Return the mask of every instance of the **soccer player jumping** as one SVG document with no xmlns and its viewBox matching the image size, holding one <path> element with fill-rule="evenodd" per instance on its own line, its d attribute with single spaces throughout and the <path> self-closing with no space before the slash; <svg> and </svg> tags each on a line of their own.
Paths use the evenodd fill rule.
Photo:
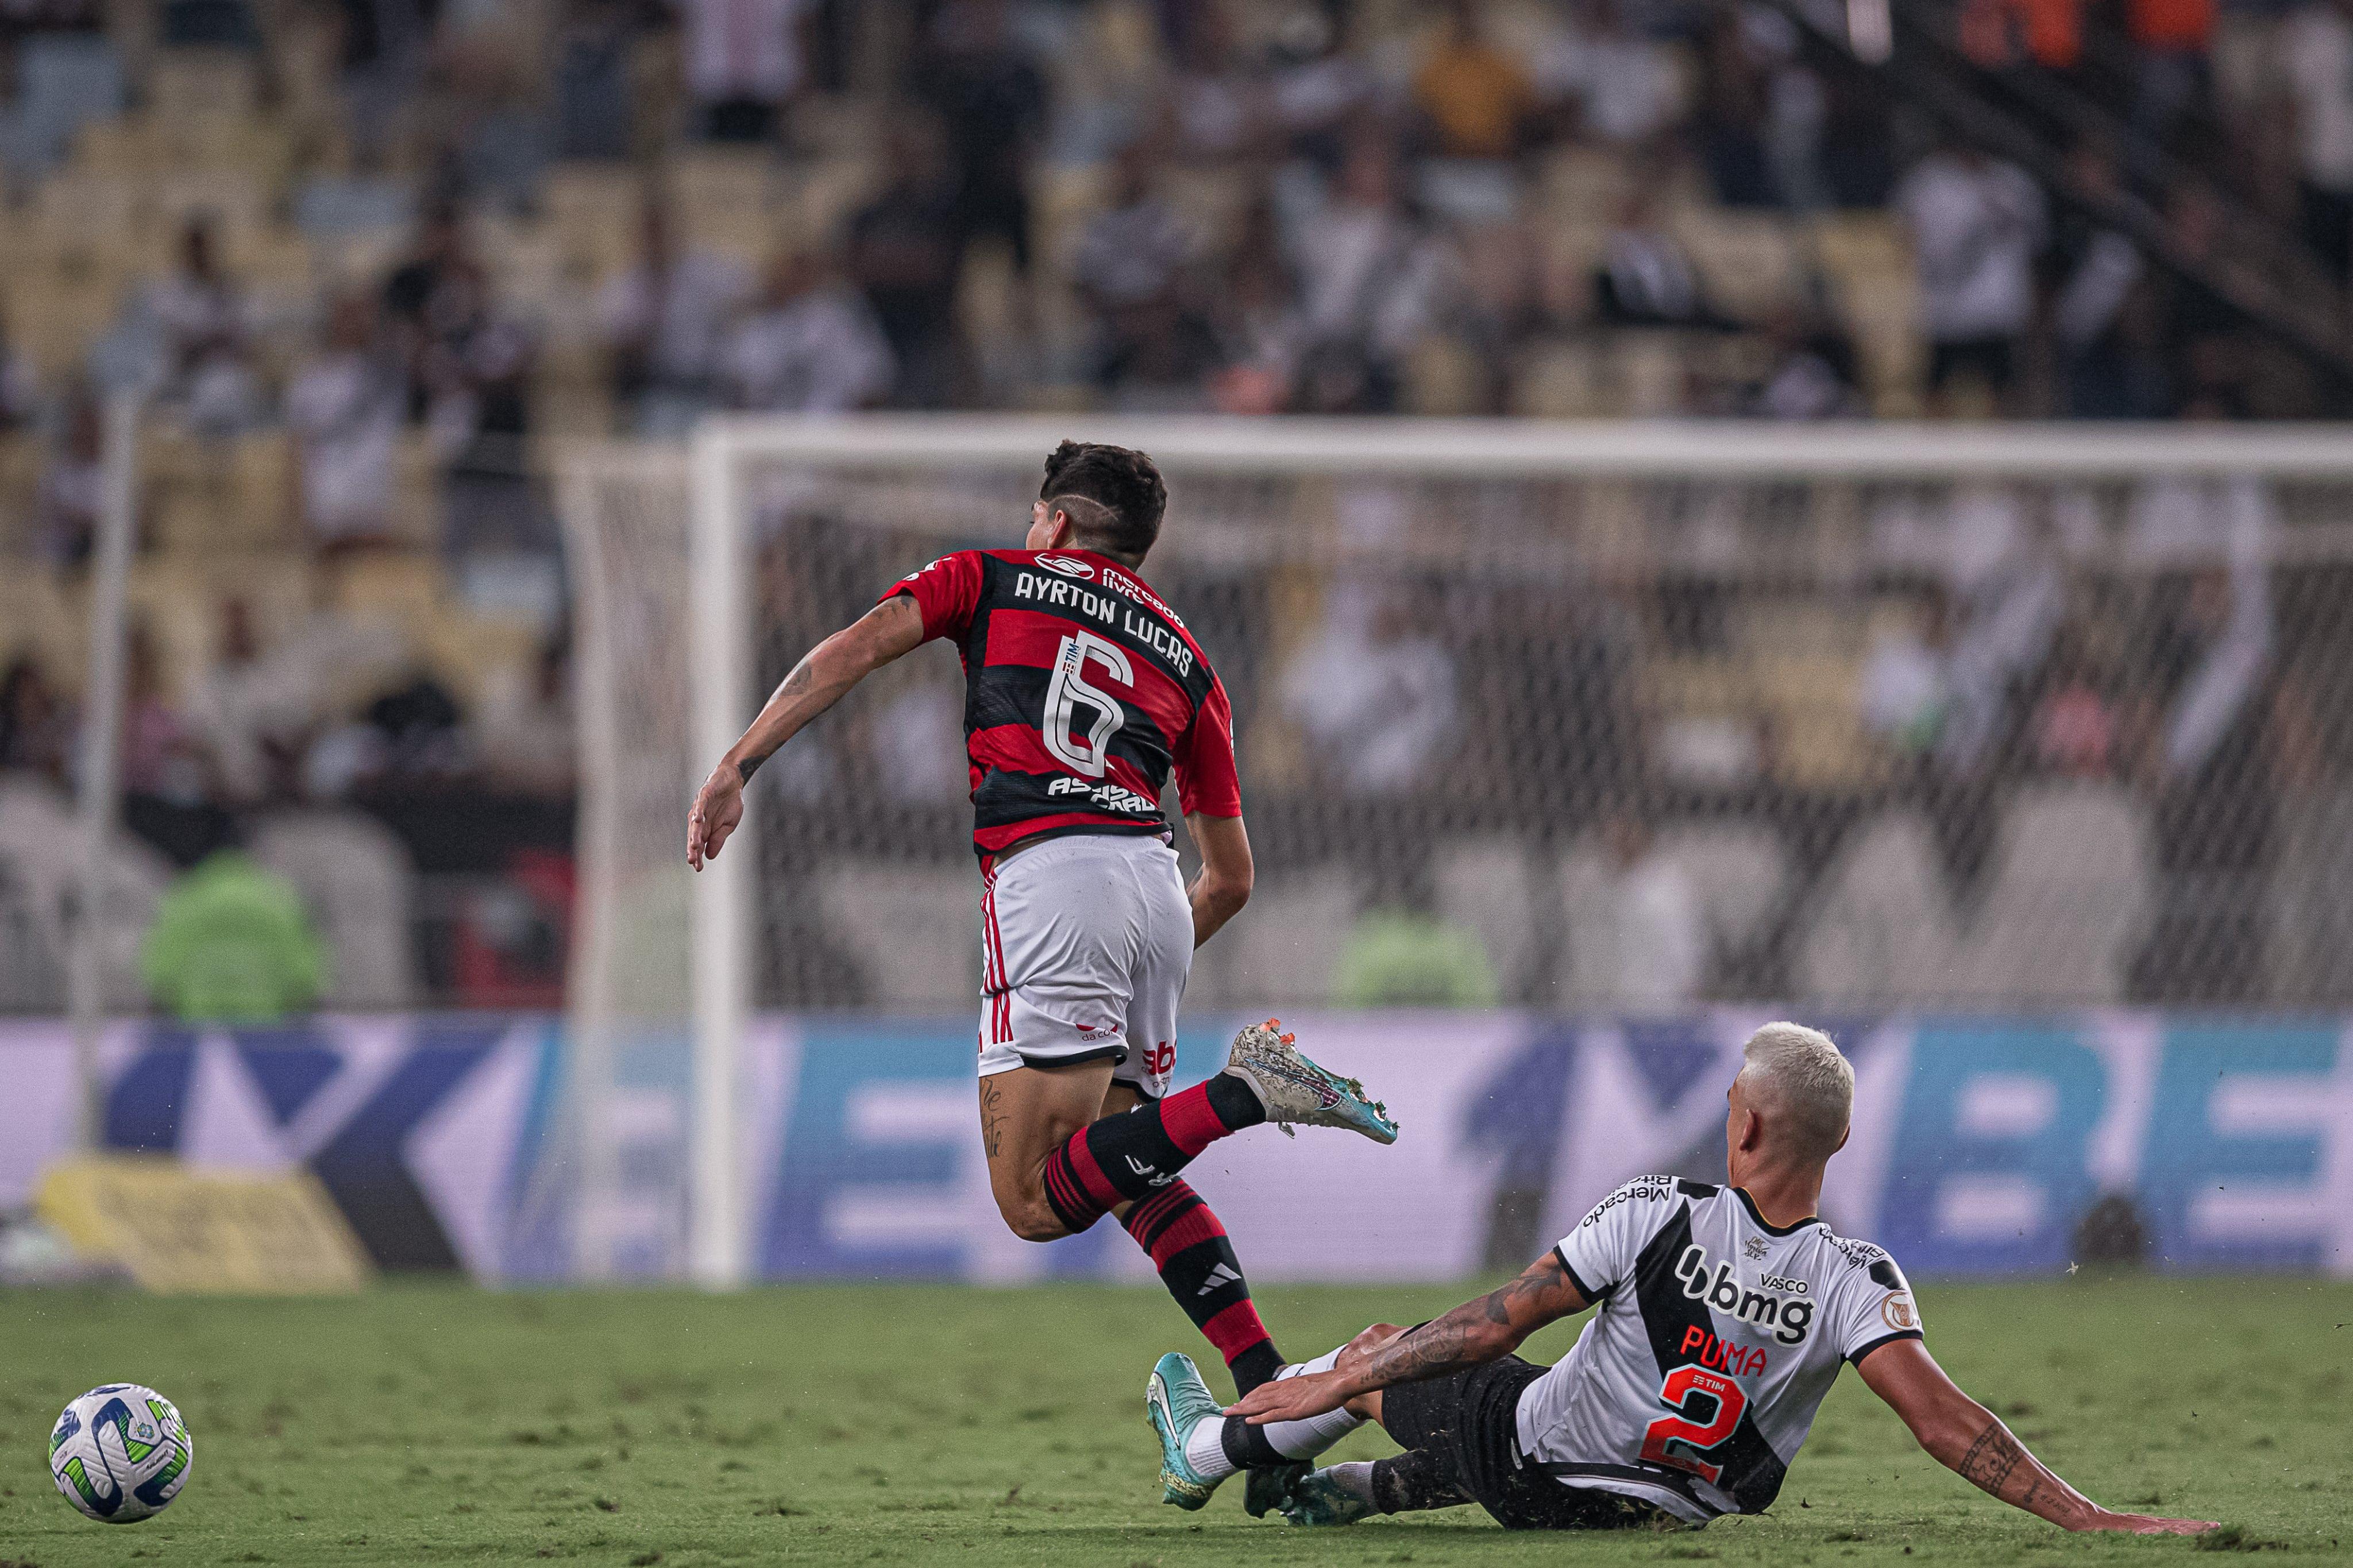
<svg viewBox="0 0 2353 1568">
<path fill-rule="evenodd" d="M 699 871 L 743 819 L 744 784 L 764 762 L 872 671 L 933 638 L 953 638 L 964 664 L 970 784 L 982 875 L 983 996 L 978 1062 L 981 1129 L 992 1193 L 1009 1227 L 1039 1243 L 1084 1231 L 1106 1213 L 1116 1214 L 1247 1394 L 1282 1366 L 1220 1223 L 1178 1173 L 1213 1141 L 1264 1121 L 1344 1127 L 1388 1144 L 1398 1128 L 1359 1088 L 1311 1062 L 1272 1022 L 1241 1030 L 1222 1072 L 1170 1096 L 1177 1016 L 1193 952 L 1244 907 L 1253 883 L 1225 689 L 1181 618 L 1136 574 L 1161 531 L 1166 489 L 1149 457 L 1121 447 L 1064 441 L 1049 458 L 1022 550 L 959 551 L 901 580 L 860 620 L 819 643 L 789 674 L 700 789 L 689 816 L 688 862 Z M 1159 798 L 1171 772 L 1202 869 L 1185 888 Z"/>
<path fill-rule="evenodd" d="M 1934 1458 L 1989 1494 L 2068 1530 L 2197 1534 L 2211 1523 L 2110 1511 L 2084 1498 L 2027 1452 L 2002 1422 L 1953 1384 L 1927 1351 L 1907 1280 L 1882 1248 L 1835 1236 L 1816 1214 L 1827 1162 L 1846 1141 L 1854 1083 L 1851 1066 L 1823 1033 L 1778 1022 L 1756 1031 L 1728 1094 L 1726 1187 L 1657 1175 L 1634 1178 L 1604 1199 L 1556 1247 L 1509 1285 L 1410 1331 L 1383 1324 L 1220 1410 L 1183 1355 L 1163 1356 L 1147 1385 L 1147 1413 L 1162 1444 L 1165 1500 L 1196 1509 L 1237 1468 L 1252 1468 L 1250 1512 L 1278 1509 L 1294 1524 L 1343 1525 L 1371 1515 L 1479 1503 L 1507 1528 L 1589 1529 L 1690 1525 L 1770 1506 L 1842 1363 L 1851 1362 Z M 1370 1419 L 1407 1450 L 1390 1458 L 1307 1471 L 1299 1464 Z M 1539 1367 L 1511 1354 L 1536 1329 L 1599 1303 L 1599 1314 L 1557 1366 Z"/>
</svg>

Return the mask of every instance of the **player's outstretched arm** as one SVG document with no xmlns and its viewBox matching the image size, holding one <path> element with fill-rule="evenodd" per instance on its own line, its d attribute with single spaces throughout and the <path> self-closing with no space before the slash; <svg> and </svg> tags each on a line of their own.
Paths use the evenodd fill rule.
<svg viewBox="0 0 2353 1568">
<path fill-rule="evenodd" d="M 1569 1276 L 1557 1253 L 1547 1254 L 1505 1286 L 1378 1344 L 1345 1352 L 1331 1373 L 1296 1376 L 1263 1384 L 1226 1411 L 1246 1416 L 1254 1425 L 1308 1417 L 1338 1408 L 1361 1394 L 1399 1384 L 1450 1374 L 1507 1355 L 1540 1327 L 1584 1310 L 1589 1304 Z"/>
<path fill-rule="evenodd" d="M 1895 1341 L 1866 1352 L 1858 1368 L 1867 1385 L 1897 1413 L 1930 1456 L 1992 1496 L 2069 1531 L 2114 1531 L 2149 1534 L 2190 1534 L 2214 1529 L 2214 1523 L 2111 1511 L 2087 1500 L 2028 1452 L 2000 1419 L 1955 1384 L 1918 1339 Z"/>
<path fill-rule="evenodd" d="M 823 640 L 797 663 L 768 700 L 746 732 L 721 760 L 699 790 L 690 814 L 687 862 L 697 870 L 719 851 L 743 818 L 743 788 L 758 767 L 797 732 L 875 669 L 912 650 L 923 640 L 923 616 L 912 596 L 897 593 L 850 626 Z"/>
<path fill-rule="evenodd" d="M 1222 816 L 1196 812 L 1186 816 L 1186 824 L 1202 860 L 1200 868 L 1187 892 L 1194 922 L 1196 948 L 1203 944 L 1246 905 L 1253 887 L 1254 867 L 1247 832 L 1240 816 Z"/>
</svg>

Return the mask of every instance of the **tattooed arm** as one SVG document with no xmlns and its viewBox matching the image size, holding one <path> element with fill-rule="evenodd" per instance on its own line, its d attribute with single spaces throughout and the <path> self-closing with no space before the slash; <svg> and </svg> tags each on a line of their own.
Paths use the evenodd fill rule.
<svg viewBox="0 0 2353 1568">
<path fill-rule="evenodd" d="M 910 595 L 898 594 L 881 603 L 854 624 L 820 642 L 788 673 L 742 738 L 720 762 L 700 789 L 690 814 L 688 863 L 697 870 L 719 851 L 744 816 L 743 788 L 758 767 L 802 728 L 824 712 L 874 669 L 904 655 L 923 641 L 923 614 Z"/>
<path fill-rule="evenodd" d="M 1343 1353 L 1333 1372 L 1266 1383 L 1228 1410 L 1249 1417 L 1253 1424 L 1300 1418 L 1337 1408 L 1358 1395 L 1398 1384 L 1446 1375 L 1508 1354 L 1540 1327 L 1584 1310 L 1589 1303 L 1574 1284 L 1556 1252 L 1547 1254 L 1506 1285 L 1417 1328 L 1380 1340 L 1369 1333 Z"/>
<path fill-rule="evenodd" d="M 2215 1527 L 2210 1522 L 2115 1512 L 2092 1502 L 2030 1454 L 2000 1419 L 1952 1383 L 1919 1340 L 1892 1341 L 1866 1352 L 1857 1367 L 1867 1385 L 1896 1412 L 1930 1456 L 1989 1494 L 2069 1531 L 2117 1531 L 2142 1533 L 2197 1533 Z"/>
</svg>

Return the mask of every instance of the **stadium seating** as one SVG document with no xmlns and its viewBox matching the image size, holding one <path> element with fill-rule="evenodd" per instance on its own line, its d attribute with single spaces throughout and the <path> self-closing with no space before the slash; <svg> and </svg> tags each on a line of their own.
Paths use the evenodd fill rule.
<svg viewBox="0 0 2353 1568">
<path fill-rule="evenodd" d="M 1248 1008 L 1279 1000 L 1314 1006 L 1329 998 L 1336 965 L 1357 911 L 1358 898 L 1353 876 L 1345 867 L 1328 865 L 1289 868 L 1280 877 L 1264 877 L 1238 922 L 1246 922 L 1250 941 L 1215 942 L 1198 950 L 1187 994 L 1188 1005 Z"/>
<path fill-rule="evenodd" d="M 408 853 L 397 838 L 373 818 L 343 810 L 272 814 L 253 830 L 249 849 L 258 863 L 289 879 L 300 889 L 330 954 L 323 1005 L 341 1010 L 398 1009 L 415 1001 L 416 964 L 412 951 L 411 907 L 415 873 Z"/>
<path fill-rule="evenodd" d="M 860 864 L 832 868 L 816 878 L 815 900 L 829 928 L 861 971 L 868 1003 L 887 1010 L 911 1011 L 975 1007 L 979 992 L 977 890 L 968 868 L 917 868 Z"/>
<path fill-rule="evenodd" d="M 101 905 L 93 934 L 69 930 L 66 912 L 81 872 L 81 836 L 69 802 L 60 792 L 32 781 L 0 777 L 0 860 L 15 895 L 15 908 L 39 931 L 41 943 L 49 953 L 64 955 L 74 942 L 94 942 L 98 946 L 100 994 L 109 1007 L 137 1010 L 146 1000 L 139 965 L 140 947 L 158 898 L 170 879 L 170 868 L 154 850 L 120 832 L 110 836 L 102 852 Z M 63 995 L 47 1000 L 51 1009 L 63 1005 Z"/>
<path fill-rule="evenodd" d="M 1830 870 L 1799 950 L 1798 983 L 1806 994 L 1862 1005 L 1905 998 L 1967 1004 L 2056 1005 L 2108 1002 L 2122 997 L 2132 949 L 2147 921 L 2150 888 L 2145 811 L 2117 790 L 2072 785 L 2022 789 L 2004 811 L 1983 895 L 1966 913 L 1957 907 L 1928 820 L 1911 811 L 1892 811 L 1860 826 Z"/>
<path fill-rule="evenodd" d="M 1475 933 L 1493 968 L 1500 995 L 1509 1003 L 1536 1000 L 1537 966 L 1541 957 L 1540 935 L 1546 915 L 1537 903 L 1547 858 L 1525 840 L 1500 837 L 1444 842 L 1432 850 L 1432 875 L 1436 911 L 1442 920 Z"/>
</svg>

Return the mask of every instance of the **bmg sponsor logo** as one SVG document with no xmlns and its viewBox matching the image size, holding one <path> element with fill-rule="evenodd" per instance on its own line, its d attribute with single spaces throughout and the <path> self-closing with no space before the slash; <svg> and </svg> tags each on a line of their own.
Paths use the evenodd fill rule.
<svg viewBox="0 0 2353 1568">
<path fill-rule="evenodd" d="M 1746 1287 L 1735 1278 L 1733 1265 L 1727 1260 L 1715 1266 L 1712 1277 L 1705 1251 L 1696 1244 L 1686 1248 L 1674 1268 L 1687 1298 L 1704 1300 L 1713 1310 L 1773 1331 L 1778 1342 L 1794 1345 L 1805 1340 L 1815 1313 L 1815 1303 L 1798 1292 L 1806 1289 L 1805 1282 L 1777 1276 L 1768 1277 L 1765 1284 L 1778 1289 Z"/>
</svg>

